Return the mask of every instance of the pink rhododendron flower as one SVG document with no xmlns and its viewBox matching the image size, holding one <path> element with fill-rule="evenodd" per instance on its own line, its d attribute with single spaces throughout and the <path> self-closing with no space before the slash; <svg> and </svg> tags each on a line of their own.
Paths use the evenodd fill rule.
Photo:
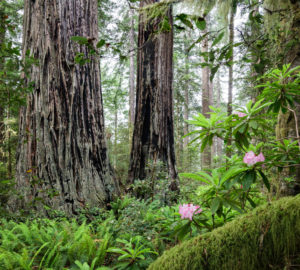
<svg viewBox="0 0 300 270">
<path fill-rule="evenodd" d="M 264 162 L 265 160 L 265 158 L 263 154 L 261 152 L 256 158 L 256 162 Z"/>
<path fill-rule="evenodd" d="M 234 115 L 239 115 L 237 116 L 241 118 L 247 116 L 247 114 L 240 112 L 233 112 Z M 236 119 L 233 119 L 233 121 L 236 121 Z"/>
<path fill-rule="evenodd" d="M 265 158 L 263 154 L 261 153 L 257 156 L 255 155 L 253 151 L 250 151 L 246 153 L 243 159 L 243 162 L 250 166 L 253 165 L 258 162 L 264 162 L 265 160 Z"/>
<path fill-rule="evenodd" d="M 243 160 L 243 162 L 247 164 L 248 165 L 254 165 L 256 162 L 256 157 L 253 151 L 249 151 L 251 152 L 247 152 L 244 157 Z"/>
<path fill-rule="evenodd" d="M 247 114 L 240 112 L 239 112 L 236 114 L 240 117 L 244 117 L 248 115 Z"/>
<path fill-rule="evenodd" d="M 199 205 L 188 204 L 184 204 L 179 206 L 179 214 L 181 215 L 181 219 L 185 219 L 186 218 L 192 220 L 193 216 L 193 215 L 198 214 L 202 212 L 202 210 Z"/>
</svg>

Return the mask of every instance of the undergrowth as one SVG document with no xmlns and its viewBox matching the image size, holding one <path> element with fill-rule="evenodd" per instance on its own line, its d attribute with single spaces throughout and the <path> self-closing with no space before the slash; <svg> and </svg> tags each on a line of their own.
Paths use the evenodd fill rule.
<svg viewBox="0 0 300 270">
<path fill-rule="evenodd" d="M 244 270 L 269 269 L 297 269 L 297 260 L 299 263 L 300 255 L 300 194 L 299 196 L 288 198 L 284 198 L 270 204 L 266 204 L 239 218 L 209 233 L 197 237 L 191 240 L 185 242 L 167 251 L 155 262 L 148 268 L 151 270 L 174 270 L 195 269 L 199 270 L 204 269 Z"/>
</svg>

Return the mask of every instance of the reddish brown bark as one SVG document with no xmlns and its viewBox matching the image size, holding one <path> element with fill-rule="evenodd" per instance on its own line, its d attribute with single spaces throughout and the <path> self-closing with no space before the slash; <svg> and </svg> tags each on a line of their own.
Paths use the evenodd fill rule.
<svg viewBox="0 0 300 270">
<path fill-rule="evenodd" d="M 29 74 L 26 78 L 27 84 L 33 83 L 34 87 L 32 94 L 28 96 L 26 108 L 22 109 L 20 115 L 20 132 L 19 149 L 17 157 L 17 187 L 24 198 L 22 204 L 41 197 L 43 202 L 54 209 L 62 210 L 69 214 L 75 213 L 77 208 L 85 205 L 94 206 L 105 206 L 119 189 L 110 169 L 105 140 L 99 62 L 98 57 L 92 56 L 90 62 L 81 66 L 73 62 L 77 52 L 81 52 L 88 58 L 88 48 L 71 41 L 71 36 L 81 36 L 88 37 L 91 43 L 96 45 L 98 33 L 97 0 L 71 0 L 25 0 L 24 19 L 23 56 L 28 52 L 39 61 L 37 65 L 32 65 Z M 55 196 L 49 195 L 55 191 Z"/>
<path fill-rule="evenodd" d="M 154 35 L 154 31 L 158 30 L 159 21 L 157 20 L 145 23 L 142 13 L 139 17 L 139 24 L 138 47 L 141 48 L 138 52 L 137 83 L 136 96 L 136 112 L 130 163 L 129 170 L 128 182 L 133 183 L 135 179 L 145 179 L 149 173 L 147 170 L 147 164 L 152 160 L 156 162 L 160 161 L 166 165 L 168 174 L 171 181 L 171 189 L 178 190 L 177 173 L 175 162 L 173 119 L 173 92 L 172 88 L 173 66 L 172 58 L 173 56 L 173 45 L 172 12 L 170 7 L 166 13 L 171 27 L 170 31 L 165 31 Z M 141 0 L 140 7 L 157 2 L 154 0 Z"/>
</svg>

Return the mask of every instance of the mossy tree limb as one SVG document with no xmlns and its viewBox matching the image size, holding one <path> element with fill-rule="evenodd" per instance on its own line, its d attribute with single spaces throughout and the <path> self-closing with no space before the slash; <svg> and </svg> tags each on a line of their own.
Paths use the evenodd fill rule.
<svg viewBox="0 0 300 270">
<path fill-rule="evenodd" d="M 300 195 L 293 197 L 289 197 L 281 199 L 273 203 L 262 206 L 232 222 L 209 233 L 197 237 L 181 244 L 164 253 L 161 257 L 150 266 L 148 270 L 174 270 L 195 269 L 199 270 L 203 269 L 208 270 L 218 269 L 227 270 L 278 269 L 290 269 L 290 259 L 300 258 Z"/>
</svg>

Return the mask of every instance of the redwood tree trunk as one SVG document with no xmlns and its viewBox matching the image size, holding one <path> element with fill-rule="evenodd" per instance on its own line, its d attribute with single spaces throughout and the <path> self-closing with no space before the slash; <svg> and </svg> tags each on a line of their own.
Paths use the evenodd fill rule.
<svg viewBox="0 0 300 270">
<path fill-rule="evenodd" d="M 228 92 L 228 97 L 227 112 L 228 116 L 231 115 L 232 115 L 232 101 L 233 81 L 233 53 L 232 51 L 232 55 L 229 60 L 232 63 L 229 68 L 229 73 Z M 233 7 L 230 12 L 229 34 L 229 40 L 231 48 L 231 50 L 233 50 L 234 36 L 234 12 Z M 226 151 L 226 156 L 230 158 L 231 156 L 232 135 L 230 131 L 229 139 L 228 137 L 227 144 L 228 147 Z"/>
<path fill-rule="evenodd" d="M 134 61 L 135 55 L 134 51 L 135 47 L 134 32 L 134 13 L 133 9 L 130 9 L 131 22 L 130 35 L 130 51 L 131 49 L 130 58 L 130 66 L 129 85 L 129 122 L 130 128 L 134 125 L 135 113 L 135 84 L 134 86 L 135 82 Z M 130 137 L 131 139 L 131 135 L 130 133 Z"/>
<path fill-rule="evenodd" d="M 0 162 L 4 161 L 4 149 L 5 131 L 5 127 L 4 120 L 5 114 L 4 109 L 0 103 L 0 150 Z M 0 47 L 5 41 L 5 36 L 6 30 L 5 17 L 4 6 L 0 2 Z M 2 70 L 4 66 L 5 59 L 1 54 L 0 56 L 0 70 Z M 6 85 L 2 81 L 1 75 L 0 80 L 1 87 L 0 85 L 0 90 L 3 90 L 4 85 Z M 3 179 L 7 176 L 2 175 Z M 2 94 L 1 97 L 2 99 Z"/>
<path fill-rule="evenodd" d="M 190 83 L 189 74 L 190 70 L 189 69 L 189 61 L 190 63 L 188 48 L 189 44 L 185 42 L 184 44 L 185 56 L 185 70 L 187 78 L 186 83 L 186 85 L 184 91 L 184 121 L 185 119 L 184 126 L 184 136 L 188 134 L 189 132 L 189 125 L 187 122 L 188 119 L 189 121 L 189 87 Z M 187 135 L 183 140 L 184 143 L 183 143 L 185 150 L 187 150 L 188 152 L 187 146 L 188 148 L 189 138 Z M 188 37 L 186 35 L 186 37 L 188 41 Z"/>
<path fill-rule="evenodd" d="M 210 101 L 210 91 L 209 72 L 209 68 L 210 67 L 206 66 L 202 68 L 202 114 L 207 118 L 211 117 L 210 116 L 209 111 L 210 111 L 209 106 L 211 102 Z M 205 169 L 209 169 L 211 166 L 211 146 L 207 145 L 202 154 L 201 161 L 202 159 L 202 168 Z M 201 48 L 203 53 L 209 52 L 208 51 L 208 40 L 206 37 L 203 41 L 202 48 Z M 203 57 L 203 62 L 205 61 Z"/>
<path fill-rule="evenodd" d="M 138 47 L 141 48 L 138 52 L 137 83 L 136 96 L 136 112 L 130 163 L 129 170 L 128 182 L 133 183 L 135 179 L 144 179 L 149 175 L 147 171 L 147 164 L 151 159 L 155 162 L 160 161 L 166 165 L 168 174 L 171 181 L 170 188 L 173 190 L 178 190 L 177 173 L 175 162 L 173 118 L 173 99 L 172 88 L 173 66 L 172 60 L 173 54 L 173 45 L 172 12 L 170 7 L 167 12 L 166 16 L 168 17 L 171 27 L 169 31 L 162 32 L 154 35 L 159 23 L 157 20 L 145 24 L 144 19 L 142 14 L 140 15 L 139 22 Z M 154 0 L 141 0 L 140 7 L 157 2 Z"/>
<path fill-rule="evenodd" d="M 25 0 L 24 17 L 23 58 L 27 51 L 38 60 L 38 64 L 31 66 L 29 75 L 26 79 L 27 84 L 33 83 L 33 92 L 27 97 L 27 106 L 20 111 L 20 131 L 19 150 L 17 156 L 17 186 L 24 198 L 21 202 L 29 202 L 37 198 L 41 198 L 43 202 L 54 209 L 62 210 L 69 214 L 76 213 L 76 209 L 85 205 L 94 206 L 105 206 L 119 189 L 110 169 L 105 139 L 99 61 L 96 56 L 90 56 L 90 62 L 81 66 L 73 62 L 77 52 L 81 52 L 88 58 L 88 50 L 86 46 L 79 45 L 69 39 L 73 36 L 81 36 L 88 37 L 93 46 L 97 41 L 98 31 L 97 8 L 97 0 L 71 0 Z"/>
</svg>

